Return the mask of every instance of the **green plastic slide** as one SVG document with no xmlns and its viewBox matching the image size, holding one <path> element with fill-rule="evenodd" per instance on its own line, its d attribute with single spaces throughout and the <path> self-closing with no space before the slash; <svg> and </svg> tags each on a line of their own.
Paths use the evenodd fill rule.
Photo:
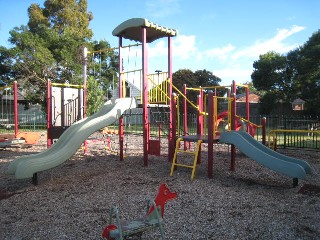
<svg viewBox="0 0 320 240">
<path fill-rule="evenodd" d="M 221 143 L 226 143 L 235 145 L 238 149 L 250 158 L 255 161 L 272 170 L 277 172 L 288 176 L 294 178 L 304 179 L 306 176 L 306 174 L 311 174 L 312 172 L 310 165 L 306 161 L 286 156 L 276 152 L 265 146 L 257 141 L 253 138 L 247 133 L 242 131 L 232 131 L 221 133 L 220 140 Z"/>
<path fill-rule="evenodd" d="M 137 107 L 134 98 L 122 98 L 106 102 L 102 108 L 98 112 L 87 118 L 83 119 L 72 125 L 64 132 L 53 146 L 41 153 L 30 155 L 20 157 L 16 159 L 9 165 L 7 173 L 10 174 L 14 174 L 17 179 L 31 178 L 33 174 L 39 172 L 53 168 L 61 164 L 70 158 L 79 148 L 84 141 L 92 134 L 96 131 L 115 122 L 122 115 L 125 110 Z"/>
</svg>

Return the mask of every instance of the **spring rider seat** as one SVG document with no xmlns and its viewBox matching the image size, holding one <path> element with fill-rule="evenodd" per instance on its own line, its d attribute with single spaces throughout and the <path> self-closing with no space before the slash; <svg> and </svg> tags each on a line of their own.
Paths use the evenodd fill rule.
<svg viewBox="0 0 320 240">
<path fill-rule="evenodd" d="M 143 232 L 147 231 L 152 229 L 159 228 L 161 236 L 161 239 L 165 240 L 163 225 L 164 207 L 166 202 L 170 200 L 174 199 L 178 196 L 175 192 L 171 192 L 165 184 L 161 184 L 159 188 L 158 194 L 154 200 L 147 200 L 147 210 L 146 215 L 142 217 L 128 222 L 120 220 L 119 212 L 116 206 L 111 206 L 109 221 L 109 225 L 104 228 L 102 235 L 105 238 L 109 240 L 124 240 L 128 237 L 141 236 Z M 115 219 L 115 223 L 113 223 L 113 219 Z"/>
</svg>

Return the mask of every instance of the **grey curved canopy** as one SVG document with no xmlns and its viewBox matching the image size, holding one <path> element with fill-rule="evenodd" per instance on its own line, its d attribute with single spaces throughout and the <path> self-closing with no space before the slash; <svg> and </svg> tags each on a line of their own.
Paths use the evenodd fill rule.
<svg viewBox="0 0 320 240">
<path fill-rule="evenodd" d="M 177 31 L 176 30 L 164 27 L 149 21 L 147 19 L 141 18 L 134 18 L 127 20 L 122 23 L 115 28 L 112 32 L 113 36 L 124 37 L 124 38 L 140 42 L 142 42 L 142 27 L 146 27 L 147 28 L 146 35 L 146 39 L 147 43 L 150 43 L 154 41 L 163 37 L 171 36 L 175 36 L 177 35 Z"/>
</svg>

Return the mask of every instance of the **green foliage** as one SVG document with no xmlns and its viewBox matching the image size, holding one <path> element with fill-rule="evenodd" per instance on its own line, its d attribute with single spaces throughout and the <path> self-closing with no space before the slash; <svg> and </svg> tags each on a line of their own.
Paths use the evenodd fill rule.
<svg viewBox="0 0 320 240">
<path fill-rule="evenodd" d="M 13 64 L 11 56 L 10 50 L 4 47 L 0 46 L 0 72 L 1 80 L 8 84 L 11 84 L 13 79 L 15 78 L 15 73 L 11 68 L 10 66 L 14 65 Z"/>
<path fill-rule="evenodd" d="M 265 115 L 270 115 L 272 112 L 277 102 L 277 100 L 274 93 L 272 92 L 267 92 L 260 98 L 260 102 L 259 113 Z"/>
<path fill-rule="evenodd" d="M 92 18 L 92 14 L 87 12 L 87 0 L 82 0 L 78 1 L 74 0 L 46 0 L 43 8 L 36 4 L 32 4 L 28 9 L 29 20 L 26 26 L 16 27 L 10 31 L 10 36 L 9 40 L 13 47 L 10 49 L 1 49 L 1 56 L 5 56 L 1 61 L 1 75 L 13 80 L 17 80 L 19 85 L 25 89 L 26 99 L 33 103 L 41 103 L 45 106 L 46 96 L 46 83 L 48 79 L 54 82 L 58 82 L 63 83 L 67 81 L 73 84 L 80 84 L 82 81 L 82 47 L 91 43 L 87 42 L 92 38 L 93 34 L 89 26 L 89 22 Z"/>
<path fill-rule="evenodd" d="M 320 57 L 320 30 L 319 30 L 313 34 L 306 43 L 295 51 L 289 54 L 293 63 L 294 61 L 294 69 L 295 73 L 294 84 L 296 95 L 307 102 L 305 108 L 307 113 L 313 115 L 320 115 Z"/>
<path fill-rule="evenodd" d="M 212 74 L 212 72 L 205 70 L 198 70 L 195 72 L 190 71 L 192 70 L 186 69 L 181 69 L 174 73 L 173 72 L 172 79 L 173 83 L 183 94 L 183 86 L 185 83 L 188 88 L 194 88 L 205 87 L 218 86 L 221 81 L 221 79 L 216 76 Z M 196 105 L 197 105 L 197 98 L 199 94 L 199 91 L 195 90 L 188 90 L 187 93 L 187 98 L 191 101 Z M 197 110 L 189 105 L 188 109 L 188 113 L 195 113 Z M 220 89 L 218 93 L 222 95 L 226 92 L 225 91 Z M 180 98 L 180 105 L 182 105 L 183 100 L 184 99 Z"/>
<path fill-rule="evenodd" d="M 248 85 L 249 91 L 251 93 L 255 93 L 259 95 L 262 95 L 263 91 L 259 91 L 254 87 L 252 82 L 247 83 L 245 84 Z M 241 86 L 237 86 L 236 89 L 236 93 L 239 94 L 244 94 L 246 92 L 246 88 Z"/>
<path fill-rule="evenodd" d="M 281 55 L 274 52 L 269 52 L 259 57 L 259 60 L 253 63 L 254 70 L 251 76 L 254 86 L 258 90 L 265 91 L 268 96 L 272 93 L 273 98 L 266 96 L 262 98 L 261 105 L 261 112 L 266 114 L 270 112 L 270 104 L 266 99 L 272 100 L 273 104 L 279 103 L 290 104 L 295 98 L 300 98 L 306 101 L 305 112 L 312 115 L 320 115 L 320 68 L 320 30 L 314 33 L 304 45 L 290 52 L 286 55 Z"/>
<path fill-rule="evenodd" d="M 260 55 L 259 60 L 253 63 L 254 70 L 251 76 L 253 81 L 254 87 L 258 90 L 263 90 L 267 91 L 271 90 L 278 91 L 283 91 L 287 90 L 290 86 L 290 82 L 291 78 L 287 73 L 287 64 L 286 57 L 277 53 L 273 52 L 269 52 L 263 55 Z"/>
<path fill-rule="evenodd" d="M 87 115 L 89 116 L 93 114 L 99 110 L 104 103 L 104 93 L 98 81 L 94 80 L 96 79 L 92 76 L 87 79 Z"/>
<path fill-rule="evenodd" d="M 43 7 L 37 4 L 32 4 L 28 9 L 29 20 L 27 24 L 15 28 L 10 31 L 10 36 L 9 40 L 13 47 L 9 49 L 0 46 L 0 77 L 8 83 L 17 80 L 20 87 L 24 89 L 26 99 L 31 103 L 40 103 L 46 107 L 46 84 L 47 80 L 60 83 L 82 84 L 83 80 L 83 49 L 85 46 L 91 51 L 110 48 L 109 43 L 104 40 L 99 42 L 91 40 L 93 35 L 93 31 L 89 28 L 89 24 L 93 17 L 92 13 L 87 12 L 87 0 L 46 0 Z M 94 77 L 102 90 L 107 97 L 111 97 L 108 91 L 112 76 L 116 74 L 117 64 L 117 56 L 112 50 L 88 56 L 88 74 Z M 99 74 L 95 73 L 89 69 L 96 69 L 100 68 Z"/>
<path fill-rule="evenodd" d="M 91 52 L 94 52 L 88 56 L 88 62 L 89 68 L 88 75 L 94 77 L 99 83 L 105 95 L 108 99 L 112 97 L 111 86 L 113 79 L 117 79 L 116 77 L 118 69 L 118 57 L 116 53 L 111 48 L 109 43 L 104 40 L 98 41 L 94 41 L 93 46 Z"/>
</svg>

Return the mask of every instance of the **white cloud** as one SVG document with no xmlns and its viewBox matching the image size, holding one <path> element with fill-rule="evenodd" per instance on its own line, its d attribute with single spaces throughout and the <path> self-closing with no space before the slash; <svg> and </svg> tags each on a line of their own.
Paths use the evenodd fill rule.
<svg viewBox="0 0 320 240">
<path fill-rule="evenodd" d="M 192 59 L 201 60 L 202 56 L 202 55 L 198 50 L 195 45 L 196 45 L 196 37 L 192 35 L 190 36 L 182 35 L 178 35 L 178 36 L 174 38 L 173 45 L 173 57 L 178 59 L 185 60 Z M 149 50 L 149 57 L 151 58 L 167 56 L 167 43 L 166 41 L 162 39 L 157 42 L 157 43 L 153 45 L 149 45 L 148 52 Z"/>
<path fill-rule="evenodd" d="M 292 35 L 305 29 L 305 27 L 299 26 L 294 26 L 290 29 L 279 29 L 274 37 L 270 39 L 262 41 L 261 40 L 257 41 L 251 46 L 247 47 L 242 50 L 239 51 L 232 55 L 232 60 L 236 60 L 242 57 L 251 58 L 257 58 L 260 56 L 259 55 L 267 53 L 269 51 L 274 51 L 280 53 L 285 53 L 297 47 L 299 45 L 295 44 L 287 44 L 283 41 L 285 40 Z"/>
<path fill-rule="evenodd" d="M 206 57 L 210 58 L 208 59 L 217 58 L 222 61 L 226 61 L 230 54 L 235 48 L 232 44 L 229 43 L 229 44 L 221 48 L 215 48 L 207 50 L 205 52 Z"/>
<path fill-rule="evenodd" d="M 297 47 L 297 44 L 288 44 L 288 38 L 296 33 L 302 31 L 305 27 L 298 26 L 294 26 L 288 29 L 279 29 L 273 37 L 269 39 L 255 41 L 251 46 L 244 47 L 240 49 L 236 45 L 229 43 L 219 48 L 205 49 L 201 50 L 200 46 L 195 35 L 179 35 L 173 39 L 173 65 L 174 71 L 184 68 L 190 69 L 194 71 L 201 69 L 206 69 L 213 72 L 213 74 L 219 77 L 223 80 L 223 85 L 228 84 L 233 80 L 235 80 L 240 83 L 243 83 L 251 80 L 251 75 L 253 70 L 252 65 L 253 61 L 258 59 L 260 55 L 270 51 L 275 51 L 280 53 L 284 53 Z M 154 43 L 148 45 L 149 67 L 150 73 L 156 69 L 166 70 L 167 66 L 167 40 L 163 38 Z M 136 59 L 136 52 L 132 47 L 130 54 L 132 60 Z M 141 57 L 140 50 L 138 53 L 138 58 Z"/>
<path fill-rule="evenodd" d="M 150 58 L 155 57 L 160 57 L 158 56 L 164 57 L 162 56 L 167 56 L 168 52 L 167 47 L 167 45 L 163 39 L 158 41 L 153 45 L 148 45 L 148 54 Z"/>
<path fill-rule="evenodd" d="M 223 82 L 228 83 L 232 80 L 236 80 L 238 82 L 243 83 L 251 80 L 251 75 L 253 70 L 252 65 L 253 61 L 258 59 L 260 54 L 264 54 L 269 51 L 274 51 L 280 53 L 285 53 L 298 47 L 298 44 L 288 44 L 286 41 L 289 37 L 305 29 L 305 27 L 299 26 L 293 26 L 289 29 L 279 29 L 275 35 L 275 36 L 269 39 L 256 41 L 250 46 L 237 50 L 231 43 L 221 48 L 217 48 L 205 51 L 207 58 L 212 58 L 216 57 L 219 62 L 215 61 L 215 68 L 211 71 L 218 77 L 222 78 Z"/>
<path fill-rule="evenodd" d="M 184 60 L 192 59 L 201 60 L 202 56 L 202 55 L 199 51 L 196 46 L 196 36 L 192 35 L 188 36 L 184 35 L 180 35 L 175 38 L 173 45 L 173 56 L 181 59 Z"/>
<path fill-rule="evenodd" d="M 252 80 L 251 79 L 250 77 L 253 69 L 245 68 L 239 64 L 234 64 L 236 65 L 231 65 L 227 66 L 224 68 L 216 69 L 212 70 L 212 73 L 222 79 L 222 85 L 230 84 L 232 80 L 234 80 L 238 83 L 244 83 Z"/>
</svg>

